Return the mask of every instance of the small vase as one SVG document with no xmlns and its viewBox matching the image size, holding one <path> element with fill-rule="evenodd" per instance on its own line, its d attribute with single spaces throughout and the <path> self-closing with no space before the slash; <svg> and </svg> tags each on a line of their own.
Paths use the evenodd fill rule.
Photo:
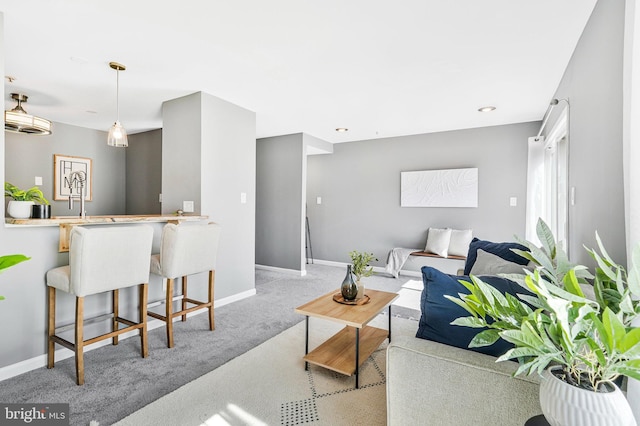
<svg viewBox="0 0 640 426">
<path fill-rule="evenodd" d="M 365 295 L 365 287 L 361 279 L 356 282 L 358 289 L 356 299 L 360 299 L 364 297 Z"/>
<path fill-rule="evenodd" d="M 346 301 L 351 301 L 355 299 L 357 295 L 358 291 L 358 287 L 355 282 L 352 275 L 351 265 L 348 265 L 347 272 L 341 286 L 341 293 L 343 297 Z"/>
<path fill-rule="evenodd" d="M 51 206 L 49 205 L 35 204 L 31 206 L 31 218 L 34 219 L 49 219 L 51 216 Z"/>
</svg>

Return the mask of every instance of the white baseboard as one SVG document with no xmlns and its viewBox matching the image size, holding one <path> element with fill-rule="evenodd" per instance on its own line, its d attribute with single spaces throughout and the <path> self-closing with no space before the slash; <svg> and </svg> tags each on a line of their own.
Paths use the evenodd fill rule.
<svg viewBox="0 0 640 426">
<path fill-rule="evenodd" d="M 349 263 L 333 261 L 324 260 L 318 259 L 314 259 L 314 264 L 318 264 L 322 265 L 346 268 Z"/>
<path fill-rule="evenodd" d="M 0 381 L 46 366 L 47 362 L 47 355 L 43 354 L 17 363 L 0 368 Z M 255 288 L 214 301 L 214 308 L 218 308 L 225 305 L 250 297 L 256 294 Z M 66 348 L 62 348 L 55 351 L 55 361 L 60 361 L 74 356 L 74 352 Z M 85 353 L 104 346 L 111 345 L 111 339 L 106 339 L 85 348 Z M 147 321 L 147 330 L 150 331 L 157 328 L 166 326 L 164 322 L 157 319 Z M 136 330 L 120 335 L 118 339 L 123 339 L 139 336 L 139 331 Z M 203 313 L 207 312 L 207 310 L 200 310 L 187 314 L 187 318 Z M 181 317 L 176 317 L 173 322 L 180 321 Z"/>
<path fill-rule="evenodd" d="M 255 264 L 255 268 L 258 269 L 265 270 L 284 273 L 291 274 L 299 276 L 306 276 L 307 272 L 306 270 L 298 270 L 282 268 L 264 265 Z"/>
</svg>

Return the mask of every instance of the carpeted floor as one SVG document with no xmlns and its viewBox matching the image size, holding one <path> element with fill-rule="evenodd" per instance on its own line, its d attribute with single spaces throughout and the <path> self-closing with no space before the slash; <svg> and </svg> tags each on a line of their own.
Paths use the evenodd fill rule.
<svg viewBox="0 0 640 426">
<path fill-rule="evenodd" d="M 144 359 L 139 356 L 139 338 L 124 339 L 118 346 L 108 346 L 85 353 L 85 386 L 75 386 L 74 358 L 57 362 L 54 369 L 41 368 L 4 381 L 0 384 L 0 401 L 7 403 L 70 403 L 71 425 L 88 425 L 91 419 L 100 419 L 101 426 L 110 425 L 191 381 L 208 373 L 298 323 L 304 318 L 294 312 L 294 308 L 318 296 L 338 288 L 345 274 L 344 268 L 307 264 L 307 276 L 296 277 L 289 274 L 260 270 L 256 271 L 256 287 L 257 295 L 216 309 L 216 331 L 208 332 L 206 315 L 196 315 L 185 323 L 175 322 L 176 347 L 170 350 L 166 346 L 164 328 L 154 329 L 149 334 L 149 357 Z M 366 279 L 367 288 L 397 292 L 407 279 L 395 279 L 384 276 L 374 276 Z M 392 310 L 393 314 L 405 317 L 417 317 L 417 312 L 399 307 Z"/>
</svg>

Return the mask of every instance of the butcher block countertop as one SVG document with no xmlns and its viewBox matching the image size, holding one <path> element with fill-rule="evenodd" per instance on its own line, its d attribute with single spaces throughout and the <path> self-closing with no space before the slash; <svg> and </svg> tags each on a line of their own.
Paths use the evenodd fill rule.
<svg viewBox="0 0 640 426">
<path fill-rule="evenodd" d="M 71 229 L 75 226 L 84 225 L 98 225 L 159 222 L 178 223 L 186 221 L 198 221 L 208 219 L 208 216 L 194 215 L 159 214 L 155 215 L 103 215 L 87 216 L 83 219 L 78 216 L 55 216 L 48 219 L 25 219 L 5 218 L 5 226 L 10 227 L 35 227 L 58 226 L 60 235 L 59 242 L 59 252 L 67 252 L 69 248 L 69 237 Z"/>
</svg>

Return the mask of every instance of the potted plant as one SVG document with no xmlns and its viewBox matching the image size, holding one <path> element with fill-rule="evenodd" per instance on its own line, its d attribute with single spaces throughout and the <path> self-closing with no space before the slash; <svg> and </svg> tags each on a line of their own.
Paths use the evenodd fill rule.
<svg viewBox="0 0 640 426">
<path fill-rule="evenodd" d="M 594 276 L 584 266 L 571 264 L 566 255 L 556 244 L 551 232 L 544 222 L 539 221 L 537 232 L 543 247 L 539 248 L 527 241 L 519 241 L 531 251 L 514 251 L 534 262 L 538 268 L 519 277 L 507 276 L 526 286 L 535 296 L 502 294 L 473 275 L 470 282 L 460 281 L 471 293 L 448 298 L 469 312 L 471 316 L 456 319 L 453 324 L 487 329 L 477 334 L 468 346 L 475 347 L 490 345 L 501 338 L 515 345 L 496 361 L 517 360 L 520 364 L 515 374 L 538 372 L 541 376 L 540 401 L 544 416 L 551 425 L 637 425 L 623 393 L 612 382 L 621 375 L 640 380 L 640 328 L 632 327 L 632 322 L 640 313 L 640 245 L 633 253 L 633 261 L 629 273 L 610 258 L 596 233 L 598 251 L 587 249 L 597 263 Z M 587 280 L 592 280 L 594 299 L 586 297 L 584 289 L 592 284 Z"/>
<path fill-rule="evenodd" d="M 349 253 L 352 263 L 352 272 L 356 279 L 356 284 L 358 288 L 358 292 L 356 298 L 364 297 L 364 285 L 361 281 L 361 278 L 373 275 L 373 267 L 369 265 L 370 261 L 377 260 L 373 254 L 365 252 L 352 251 Z"/>
<path fill-rule="evenodd" d="M 47 205 L 49 205 L 48 201 L 44 196 L 41 190 L 36 186 L 33 187 L 27 190 L 22 190 L 9 182 L 5 182 L 5 197 L 10 197 L 12 200 L 8 203 L 7 211 L 10 216 L 14 218 L 20 218 L 22 219 L 31 217 L 31 207 L 36 203 Z"/>
<path fill-rule="evenodd" d="M 25 255 L 19 254 L 14 254 L 12 255 L 0 256 L 0 271 L 1 271 L 22 262 L 31 259 Z M 4 300 L 4 297 L 0 295 L 0 300 Z"/>
</svg>

